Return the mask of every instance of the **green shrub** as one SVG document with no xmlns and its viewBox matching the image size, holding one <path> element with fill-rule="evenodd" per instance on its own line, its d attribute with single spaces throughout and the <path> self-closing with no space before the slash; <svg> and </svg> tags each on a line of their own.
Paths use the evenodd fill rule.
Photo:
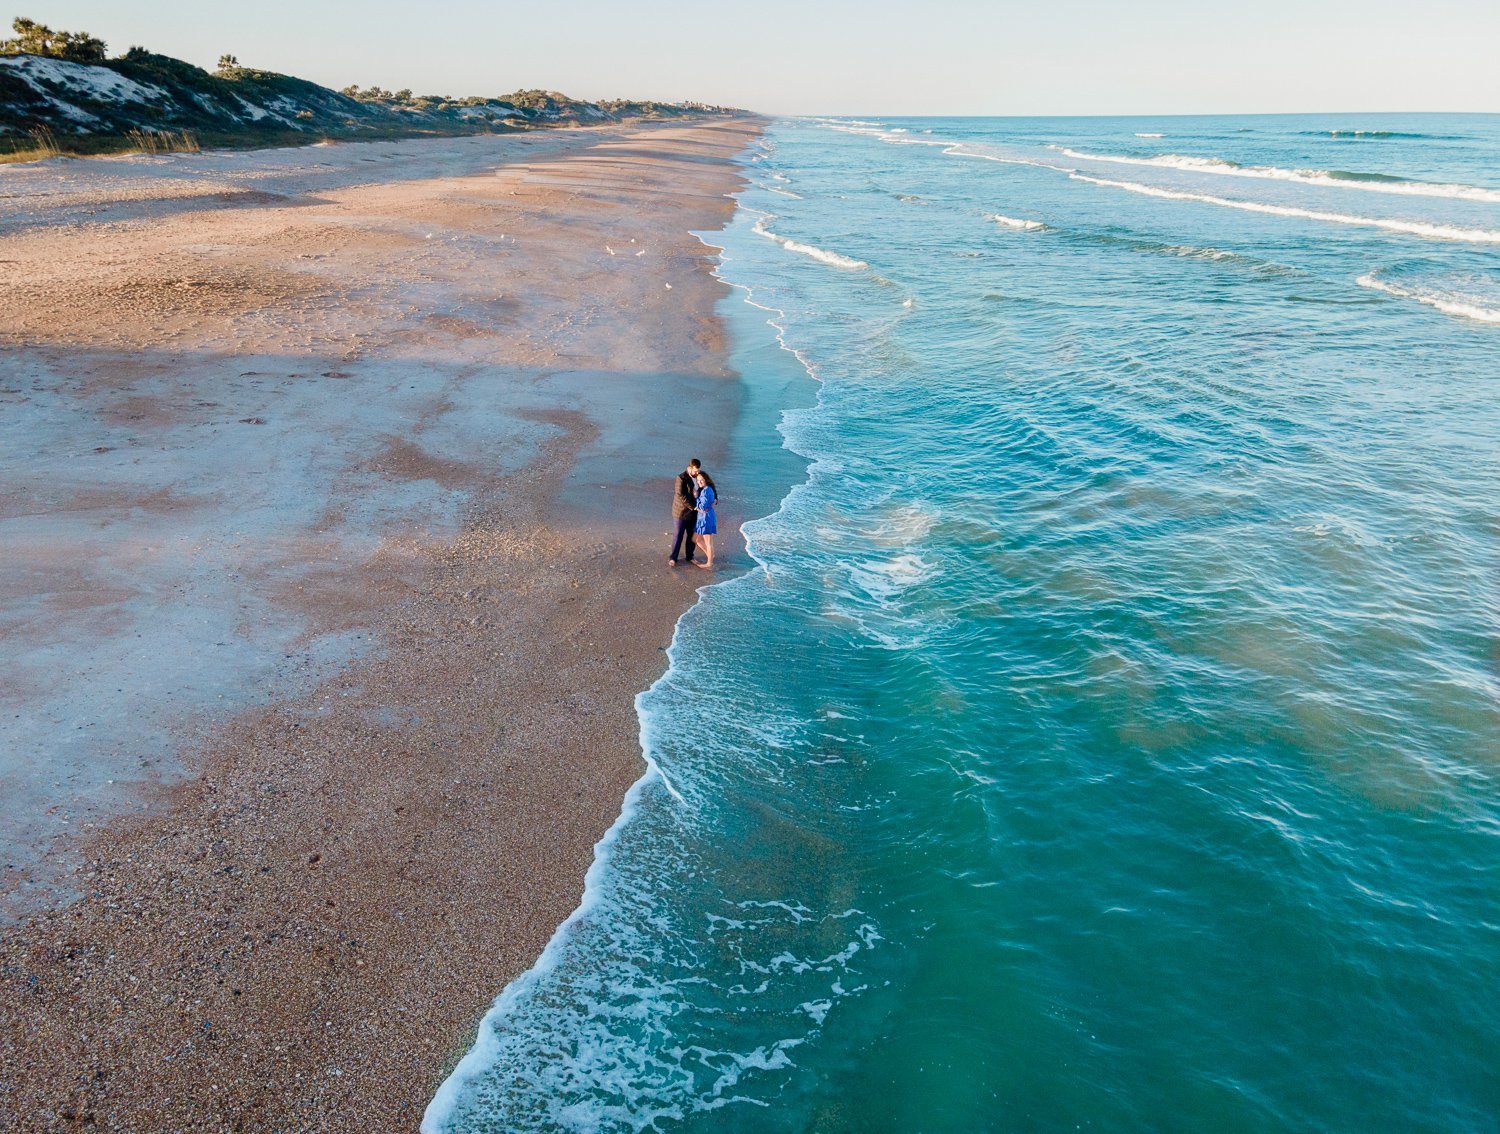
<svg viewBox="0 0 1500 1134">
<path fill-rule="evenodd" d="M 58 58 L 85 63 L 98 63 L 106 60 L 106 46 L 103 40 L 83 32 L 59 32 L 27 18 L 17 16 L 11 24 L 16 38 L 0 41 L 0 54 L 31 54 Z"/>
</svg>

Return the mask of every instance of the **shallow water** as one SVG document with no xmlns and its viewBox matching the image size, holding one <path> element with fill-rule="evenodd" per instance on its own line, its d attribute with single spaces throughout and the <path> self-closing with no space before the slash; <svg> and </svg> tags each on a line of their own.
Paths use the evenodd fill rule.
<svg viewBox="0 0 1500 1134">
<path fill-rule="evenodd" d="M 639 700 L 649 771 L 601 849 L 582 910 L 484 1022 L 479 1044 L 429 1109 L 427 1130 L 1495 1130 L 1500 1107 L 1500 372 L 1500 118 L 1349 115 L 1228 119 L 788 120 L 770 130 L 726 242 L 723 276 L 749 293 L 733 312 L 749 407 L 723 487 L 769 515 L 746 526 L 757 569 L 710 590 L 680 624 L 669 673 Z M 806 482 L 776 504 L 794 453 L 812 463 Z M 784 455 L 766 444 L 776 407 L 787 405 Z"/>
</svg>

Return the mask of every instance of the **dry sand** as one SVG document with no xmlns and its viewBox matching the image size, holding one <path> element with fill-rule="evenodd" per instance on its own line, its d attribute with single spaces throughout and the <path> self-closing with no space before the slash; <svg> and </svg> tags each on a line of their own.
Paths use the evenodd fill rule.
<svg viewBox="0 0 1500 1134">
<path fill-rule="evenodd" d="M 498 989 L 527 967 L 577 900 L 592 849 L 641 767 L 632 697 L 661 671 L 672 625 L 705 573 L 665 567 L 670 476 L 689 453 L 716 460 L 735 418 L 739 386 L 725 373 L 710 254 L 691 234 L 727 219 L 738 154 L 759 127 L 741 120 L 139 160 L 59 162 L 0 170 L 0 770 L 4 921 L 0 933 L 0 1127 L 27 1130 L 409 1130 Z"/>
</svg>

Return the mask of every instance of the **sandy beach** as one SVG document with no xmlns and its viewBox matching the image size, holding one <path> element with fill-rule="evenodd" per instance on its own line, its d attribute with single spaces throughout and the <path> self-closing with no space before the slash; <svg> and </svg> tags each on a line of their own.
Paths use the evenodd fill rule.
<svg viewBox="0 0 1500 1134">
<path fill-rule="evenodd" d="M 724 361 L 711 250 L 691 234 L 723 224 L 739 181 L 734 161 L 760 123 L 739 119 L 158 158 L 53 162 L 0 169 L 0 785 L 0 1085 L 6 1130 L 409 1130 L 498 990 L 527 967 L 577 901 L 592 849 L 641 767 L 633 697 L 660 673 L 672 627 L 707 573 L 665 567 L 670 477 L 687 457 L 721 458 L 740 395 Z"/>
</svg>

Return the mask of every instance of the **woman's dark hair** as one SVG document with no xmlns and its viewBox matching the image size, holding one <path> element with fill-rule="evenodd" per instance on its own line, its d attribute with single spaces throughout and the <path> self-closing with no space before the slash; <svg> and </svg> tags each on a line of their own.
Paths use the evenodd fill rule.
<svg viewBox="0 0 1500 1134">
<path fill-rule="evenodd" d="M 717 501 L 719 497 L 715 483 L 708 473 L 700 467 L 699 474 L 704 480 L 707 487 L 713 489 L 715 493 L 715 500 Z"/>
</svg>

